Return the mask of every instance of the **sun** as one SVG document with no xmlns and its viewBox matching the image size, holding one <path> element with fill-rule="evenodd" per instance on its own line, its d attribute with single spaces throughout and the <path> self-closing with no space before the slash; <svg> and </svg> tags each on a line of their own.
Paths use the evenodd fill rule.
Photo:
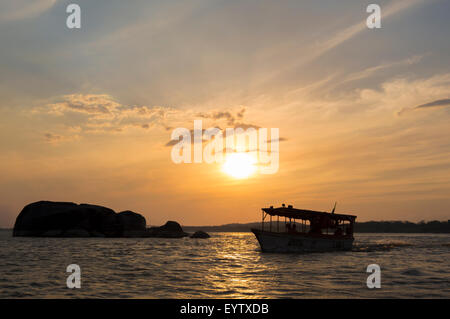
<svg viewBox="0 0 450 319">
<path fill-rule="evenodd" d="M 225 161 L 222 167 L 223 172 L 235 178 L 241 179 L 248 177 L 253 174 L 256 170 L 256 159 L 252 155 L 245 153 L 234 153 L 226 155 Z"/>
</svg>

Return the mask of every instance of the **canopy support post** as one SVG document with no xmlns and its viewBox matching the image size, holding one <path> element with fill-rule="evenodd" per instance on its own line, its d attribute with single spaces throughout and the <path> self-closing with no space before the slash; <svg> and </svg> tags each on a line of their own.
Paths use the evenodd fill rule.
<svg viewBox="0 0 450 319">
<path fill-rule="evenodd" d="M 279 215 L 277 215 L 277 232 L 279 232 Z"/>
</svg>

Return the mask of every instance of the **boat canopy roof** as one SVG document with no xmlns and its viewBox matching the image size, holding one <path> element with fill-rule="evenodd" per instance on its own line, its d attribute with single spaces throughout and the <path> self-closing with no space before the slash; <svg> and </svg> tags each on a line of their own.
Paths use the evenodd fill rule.
<svg viewBox="0 0 450 319">
<path fill-rule="evenodd" d="M 323 217 L 328 218 L 334 220 L 344 220 L 354 222 L 357 216 L 345 214 L 339 214 L 324 212 L 310 210 L 300 209 L 293 208 L 291 205 L 287 207 L 283 207 L 273 208 L 274 207 L 266 208 L 261 208 L 264 212 L 272 216 L 278 216 L 290 218 L 299 219 L 309 220 L 314 219 L 318 217 Z"/>
</svg>

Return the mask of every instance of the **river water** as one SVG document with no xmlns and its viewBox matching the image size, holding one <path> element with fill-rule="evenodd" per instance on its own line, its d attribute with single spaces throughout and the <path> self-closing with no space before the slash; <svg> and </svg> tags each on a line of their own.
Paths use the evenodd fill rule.
<svg viewBox="0 0 450 319">
<path fill-rule="evenodd" d="M 336 253 L 280 254 L 262 253 L 252 233 L 212 233 L 211 239 L 170 239 L 148 238 L 137 239 L 125 238 L 118 239 L 98 238 L 16 238 L 11 236 L 11 231 L 0 231 L 0 298 L 222 298 L 450 298 L 450 234 L 356 234 L 353 251 Z M 67 274 L 66 267 L 70 264 L 78 264 L 81 269 L 81 289 L 69 289 L 66 285 Z M 366 284 L 367 276 L 366 269 L 369 264 L 378 264 L 381 269 L 381 289 L 369 289 Z"/>
</svg>

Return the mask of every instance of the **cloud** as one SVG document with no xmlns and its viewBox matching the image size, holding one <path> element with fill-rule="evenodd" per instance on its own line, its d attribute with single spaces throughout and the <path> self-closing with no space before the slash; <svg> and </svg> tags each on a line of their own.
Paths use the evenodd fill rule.
<svg viewBox="0 0 450 319">
<path fill-rule="evenodd" d="M 289 64 L 279 70 L 277 70 L 260 81 L 260 83 L 265 83 L 277 78 L 284 74 L 313 61 L 335 48 L 357 36 L 364 31 L 368 29 L 365 20 L 361 19 L 360 21 L 338 31 L 326 38 L 318 41 L 308 48 L 302 47 L 302 55 L 300 59 L 295 60 L 295 62 Z M 389 17 L 394 16 L 416 5 L 425 3 L 425 0 L 399 0 L 382 9 L 382 18 L 383 20 Z"/>
<path fill-rule="evenodd" d="M 46 141 L 48 142 L 52 142 L 59 141 L 62 137 L 63 136 L 52 134 L 54 133 L 45 133 L 44 136 Z"/>
<path fill-rule="evenodd" d="M 271 139 L 266 141 L 266 143 L 279 142 L 287 141 L 288 139 L 284 137 L 280 137 L 279 139 Z"/>
<path fill-rule="evenodd" d="M 248 123 L 238 122 L 243 119 L 246 109 L 244 106 L 240 111 L 236 112 L 234 116 L 230 111 L 215 111 L 208 113 L 199 113 L 198 116 L 204 118 L 208 118 L 216 120 L 226 120 L 226 124 L 230 127 L 235 128 L 241 128 L 245 130 L 251 128 L 257 129 L 261 127 L 254 124 Z"/>
<path fill-rule="evenodd" d="M 240 128 L 244 130 L 253 129 L 259 129 L 260 127 L 259 125 L 248 123 L 240 122 L 240 120 L 243 120 L 245 111 L 246 111 L 245 106 L 238 111 L 234 114 L 230 111 L 215 111 L 196 113 L 195 116 L 200 118 L 211 119 L 218 122 L 225 121 L 226 127 L 235 129 Z M 164 145 L 167 146 L 172 146 L 178 143 L 178 140 L 171 140 Z M 221 130 L 220 126 L 216 125 L 212 125 L 212 127 L 215 127 Z M 189 130 L 192 137 L 194 133 L 193 130 Z M 192 138 L 190 143 L 194 143 Z M 203 129 L 202 134 L 204 133 L 205 129 Z"/>
<path fill-rule="evenodd" d="M 179 140 L 172 140 L 168 142 L 164 145 L 167 147 L 173 146 L 177 144 L 178 144 Z"/>
<path fill-rule="evenodd" d="M 420 63 L 425 56 L 429 55 L 429 52 L 421 55 L 415 55 L 396 61 L 383 62 L 363 69 L 359 71 L 352 72 L 346 75 L 343 75 L 338 72 L 329 75 L 317 81 L 310 83 L 307 85 L 290 91 L 289 94 L 292 98 L 303 98 L 310 95 L 311 97 L 318 96 L 322 97 L 327 95 L 331 96 L 338 92 L 345 92 L 340 87 L 345 84 L 356 81 L 358 86 L 360 80 L 367 79 L 384 73 L 385 77 L 389 79 L 390 75 L 395 68 L 408 67 Z"/>
<path fill-rule="evenodd" d="M 281 137 L 278 139 L 270 139 L 266 141 L 267 144 L 271 144 L 271 143 L 287 141 L 287 138 Z M 171 140 L 164 145 L 167 147 L 173 146 L 177 144 L 178 144 L 180 140 Z M 191 144 L 194 144 L 194 137 L 193 139 L 194 134 L 194 130 L 190 130 L 191 140 Z M 230 149 L 224 148 L 223 152 L 232 151 L 233 153 L 236 149 Z M 210 142 L 210 140 L 207 140 L 202 138 L 202 141 L 206 143 Z M 255 149 L 251 149 L 247 151 L 259 151 L 258 147 Z M 204 128 L 202 131 L 202 136 L 203 138 L 203 135 L 206 130 Z M 221 133 L 225 135 L 225 131 Z M 246 130 L 246 127 L 242 129 Z M 245 132 L 241 133 L 245 135 Z M 260 127 L 256 127 L 255 129 L 259 128 Z M 251 127 L 249 128 L 253 128 L 255 127 Z M 221 130 L 220 128 L 217 129 Z"/>
<path fill-rule="evenodd" d="M 441 106 L 445 106 L 450 105 L 450 99 L 443 99 L 439 100 L 435 100 L 435 101 L 420 105 L 415 107 L 415 109 L 421 108 L 436 107 Z"/>
<path fill-rule="evenodd" d="M 245 130 L 251 128 L 258 129 L 260 125 L 244 122 L 245 107 L 241 107 L 238 111 L 219 111 L 215 110 L 200 113 L 190 110 L 184 110 L 158 106 L 151 107 L 142 105 L 124 105 L 108 94 L 69 94 L 54 98 L 42 106 L 34 107 L 31 111 L 31 115 L 52 116 L 65 127 L 65 131 L 60 130 L 59 134 L 53 133 L 46 133 L 45 137 L 46 141 L 54 143 L 69 140 L 69 138 L 64 138 L 70 130 L 70 127 L 77 127 L 77 134 L 116 134 L 135 129 L 148 130 L 154 127 L 159 127 L 169 132 L 173 127 L 181 127 L 188 125 L 189 119 L 201 118 L 213 120 L 215 123 L 209 127 L 220 127 L 220 122 L 231 128 L 241 128 Z M 166 146 L 174 145 L 178 141 L 169 141 Z"/>
<path fill-rule="evenodd" d="M 339 95 L 339 109 L 355 112 L 364 112 L 373 114 L 374 111 L 400 115 L 417 109 L 418 101 L 433 101 L 431 103 L 442 100 L 449 94 L 450 77 L 450 73 L 443 73 L 434 75 L 427 77 L 409 76 L 401 78 L 397 77 L 386 81 L 380 84 L 378 88 L 357 89 L 345 94 Z"/>
<path fill-rule="evenodd" d="M 427 103 L 423 104 L 410 108 L 404 108 L 397 113 L 399 116 L 407 112 L 416 110 L 421 109 L 428 108 L 432 108 L 444 106 L 449 106 L 450 104 L 450 99 L 440 99 Z"/>
<path fill-rule="evenodd" d="M 165 107 L 155 106 L 151 107 L 147 106 L 130 106 L 119 103 L 112 96 L 105 94 L 71 94 L 58 97 L 55 102 L 46 104 L 44 107 L 37 107 L 32 110 L 32 113 L 44 113 L 57 116 L 65 116 L 71 113 L 80 113 L 86 115 L 88 120 L 93 121 L 97 120 L 124 121 L 128 119 L 151 120 L 164 118 L 169 109 Z"/>
<path fill-rule="evenodd" d="M 316 49 L 312 58 L 316 58 L 322 55 L 328 51 L 349 40 L 363 31 L 367 29 L 366 21 L 363 20 L 340 31 L 336 33 L 331 37 L 324 41 L 319 43 L 316 47 Z M 391 5 L 382 10 L 382 18 L 385 19 L 388 17 L 395 15 L 411 7 L 420 3 L 424 3 L 424 0 L 400 0 L 395 2 Z"/>
<path fill-rule="evenodd" d="M 46 142 L 50 144 L 56 145 L 61 143 L 78 139 L 80 137 L 77 135 L 69 135 L 65 136 L 53 133 L 48 132 L 43 135 L 45 142 Z"/>
<path fill-rule="evenodd" d="M 167 147 L 175 145 L 179 143 L 179 140 L 171 140 L 164 145 L 167 146 Z M 194 144 L 194 131 L 192 128 L 190 131 L 191 140 L 191 144 Z M 204 129 L 202 129 L 202 137 L 206 130 Z M 207 142 L 208 140 L 202 138 L 202 142 Z M 219 128 L 218 128 L 219 130 L 221 129 Z"/>
<path fill-rule="evenodd" d="M 33 1 L 25 0 L 2 0 L 0 3 L 0 22 L 8 22 L 12 21 L 21 20 L 38 16 L 43 13 L 52 8 L 59 0 L 31 0 Z"/>
<path fill-rule="evenodd" d="M 62 115 L 68 111 L 84 113 L 88 114 L 101 115 L 111 115 L 115 112 L 119 111 L 121 105 L 108 95 L 104 94 L 97 95 L 93 94 L 89 94 L 85 95 L 81 94 L 72 94 L 63 96 L 55 103 L 47 105 L 49 112 L 58 115 Z"/>
<path fill-rule="evenodd" d="M 408 66 L 419 63 L 425 55 L 417 55 L 410 57 L 403 60 L 387 63 L 382 63 L 376 66 L 371 67 L 367 68 L 362 71 L 353 73 L 345 77 L 341 83 L 344 83 L 352 81 L 360 80 L 369 77 L 373 75 L 377 72 L 395 67 L 404 66 Z"/>
<path fill-rule="evenodd" d="M 244 106 L 240 111 L 236 112 L 236 115 L 233 115 L 231 112 L 227 111 L 216 111 L 208 113 L 199 113 L 198 115 L 199 117 L 208 118 L 216 120 L 220 120 L 224 119 L 226 120 L 228 125 L 232 126 L 235 125 L 237 120 L 239 120 L 243 119 L 246 110 Z"/>
<path fill-rule="evenodd" d="M 72 135 L 75 126 L 77 134 L 123 133 L 131 129 L 149 130 L 151 127 L 160 126 L 167 130 L 169 126 L 165 123 L 167 115 L 171 112 L 169 108 L 157 106 L 152 107 L 144 106 L 130 106 L 122 104 L 109 95 L 105 94 L 71 94 L 54 98 L 52 102 L 48 103 L 43 106 L 33 108 L 30 113 L 34 116 L 52 116 L 60 125 L 58 126 L 60 133 L 45 133 L 44 135 L 46 142 L 55 143 L 71 140 L 68 135 Z"/>
</svg>

